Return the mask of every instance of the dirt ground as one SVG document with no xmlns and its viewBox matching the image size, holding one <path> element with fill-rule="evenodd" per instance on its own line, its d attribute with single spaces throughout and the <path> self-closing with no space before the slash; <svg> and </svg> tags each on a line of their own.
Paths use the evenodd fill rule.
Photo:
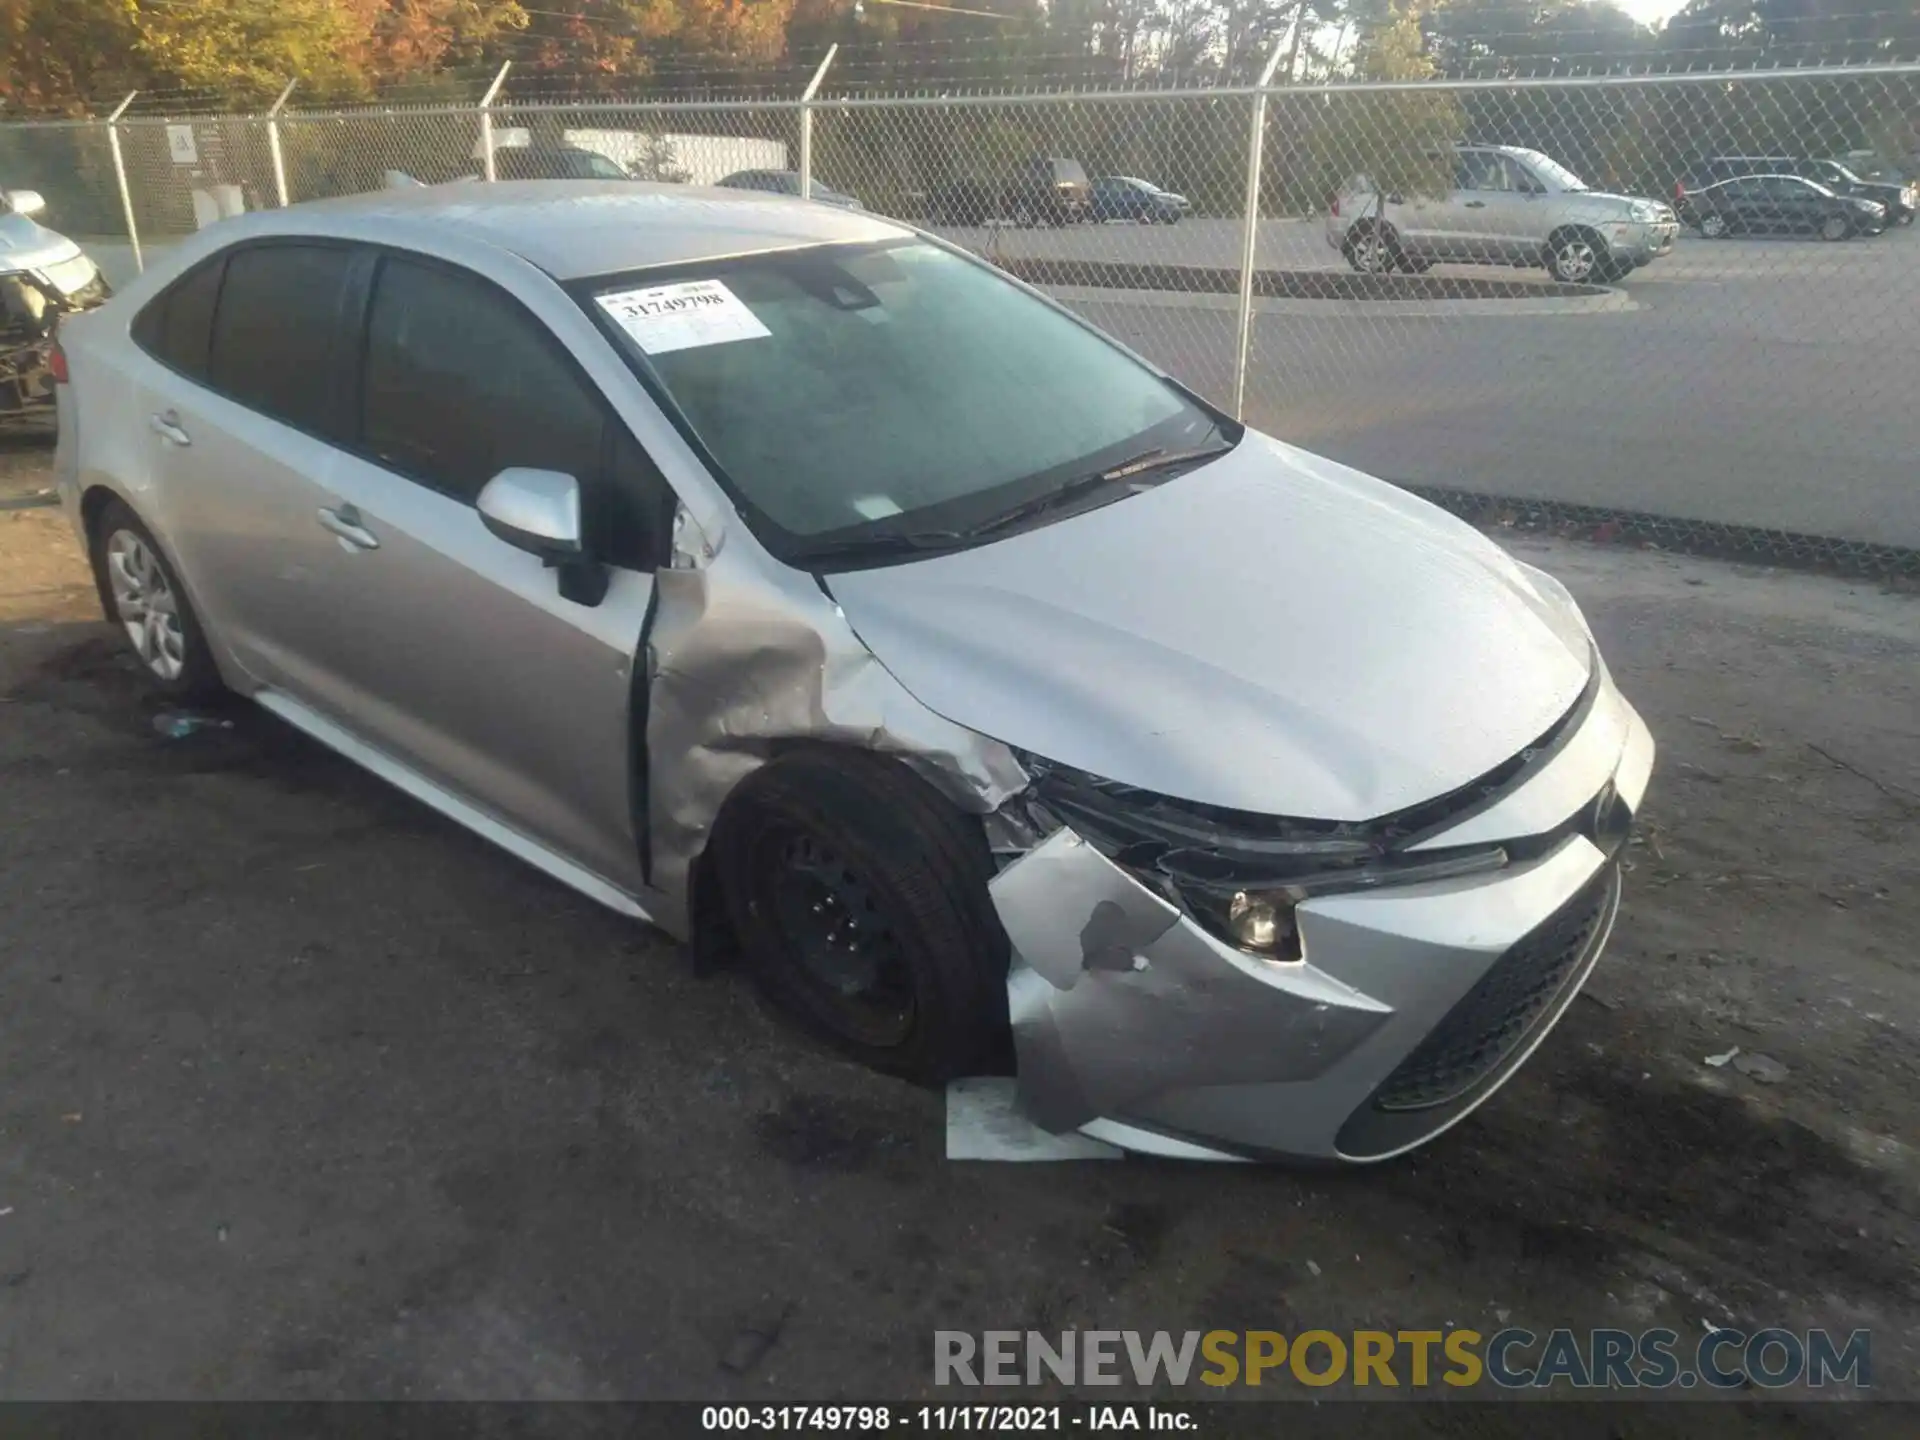
<svg viewBox="0 0 1920 1440">
<path fill-rule="evenodd" d="M 0 1398 L 673 1397 L 704 1400 L 930 1396 L 934 1329 L 1644 1326 L 1872 1329 L 1876 1394 L 1920 1397 L 1920 1206 L 1914 1113 L 1920 1021 L 1920 599 L 1863 584 L 1527 538 L 1513 547 L 1570 584 L 1662 747 L 1615 940 L 1584 997 L 1519 1078 L 1432 1149 L 1381 1168 L 1341 1173 L 1145 1162 L 997 1167 L 944 1160 L 942 1099 L 826 1057 L 765 1011 L 738 975 L 696 976 L 677 947 L 571 894 L 250 708 L 183 740 L 155 733 L 154 701 L 104 625 L 59 512 L 0 513 Z M 1888 1410 L 1749 1397 L 1714 1417 L 1752 1429 L 1839 1434 L 1904 1429 Z M 765 1355 L 730 1370 L 747 1331 L 778 1333 Z M 1776 1066 L 1704 1065 L 1735 1046 Z M 1707 1412 L 1687 1405 L 1668 1430 L 1699 1434 Z"/>
</svg>

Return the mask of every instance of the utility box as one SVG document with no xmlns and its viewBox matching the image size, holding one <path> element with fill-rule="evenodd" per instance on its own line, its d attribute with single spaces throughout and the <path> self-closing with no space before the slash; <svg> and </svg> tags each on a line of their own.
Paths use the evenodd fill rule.
<svg viewBox="0 0 1920 1440">
<path fill-rule="evenodd" d="M 244 214 L 246 207 L 241 185 L 225 183 L 193 188 L 191 195 L 196 229 L 203 229 L 219 220 Z"/>
</svg>

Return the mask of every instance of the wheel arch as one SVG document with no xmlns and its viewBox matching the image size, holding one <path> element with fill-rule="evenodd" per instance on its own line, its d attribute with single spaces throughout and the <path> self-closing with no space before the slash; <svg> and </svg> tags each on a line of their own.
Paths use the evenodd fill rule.
<svg viewBox="0 0 1920 1440">
<path fill-rule="evenodd" d="M 721 892 L 714 838 L 738 810 L 754 782 L 765 770 L 795 757 L 820 754 L 862 755 L 898 765 L 902 772 L 918 777 L 967 827 L 979 826 L 983 845 L 987 845 L 986 813 L 967 801 L 979 799 L 962 778 L 926 756 L 907 751 L 887 750 L 829 736 L 796 735 L 767 738 L 761 745 L 760 762 L 733 781 L 713 809 L 704 840 L 687 869 L 686 902 L 689 947 L 698 970 L 709 971 L 730 963 L 737 956 L 737 938 Z"/>
</svg>

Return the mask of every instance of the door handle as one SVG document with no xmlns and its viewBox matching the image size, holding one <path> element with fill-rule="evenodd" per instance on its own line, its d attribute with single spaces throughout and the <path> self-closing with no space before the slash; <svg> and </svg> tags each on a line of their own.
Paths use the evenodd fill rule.
<svg viewBox="0 0 1920 1440">
<path fill-rule="evenodd" d="M 1475 200 L 1465 201 L 1465 208 L 1485 208 L 1486 202 Z"/>
<path fill-rule="evenodd" d="M 149 428 L 163 439 L 181 447 L 191 446 L 191 439 L 187 432 L 179 426 L 177 413 L 173 409 L 149 415 Z"/>
<path fill-rule="evenodd" d="M 347 547 L 367 550 L 379 549 L 379 541 L 371 531 L 365 528 L 357 508 L 350 504 L 343 504 L 336 508 L 320 507 L 317 513 L 320 525 L 340 539 Z"/>
</svg>

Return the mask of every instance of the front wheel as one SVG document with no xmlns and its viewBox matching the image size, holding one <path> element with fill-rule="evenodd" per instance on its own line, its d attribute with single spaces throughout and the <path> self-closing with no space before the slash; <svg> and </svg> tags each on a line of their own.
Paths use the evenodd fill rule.
<svg viewBox="0 0 1920 1440">
<path fill-rule="evenodd" d="M 1570 230 L 1558 233 L 1549 239 L 1545 264 L 1552 278 L 1561 283 L 1578 284 L 1592 282 L 1610 261 L 1604 242 L 1588 230 Z"/>
<path fill-rule="evenodd" d="M 90 552 L 97 586 L 108 620 L 121 628 L 152 683 L 175 701 L 200 702 L 216 698 L 224 688 L 200 623 L 174 571 L 149 530 L 124 503 L 114 499 L 105 505 L 92 526 Z"/>
<path fill-rule="evenodd" d="M 902 762 L 870 752 L 819 747 L 791 752 L 748 776 L 719 819 L 712 841 L 721 889 L 742 954 L 769 998 L 810 1030 L 871 1067 L 929 1084 L 993 1068 L 1006 1051 L 1008 944 L 986 889 L 993 867 L 983 831 Z"/>
<path fill-rule="evenodd" d="M 1850 221 L 1842 215 L 1834 214 L 1824 218 L 1820 227 L 1819 234 L 1824 241 L 1833 242 L 1844 241 L 1853 234 L 1853 227 Z"/>
</svg>

